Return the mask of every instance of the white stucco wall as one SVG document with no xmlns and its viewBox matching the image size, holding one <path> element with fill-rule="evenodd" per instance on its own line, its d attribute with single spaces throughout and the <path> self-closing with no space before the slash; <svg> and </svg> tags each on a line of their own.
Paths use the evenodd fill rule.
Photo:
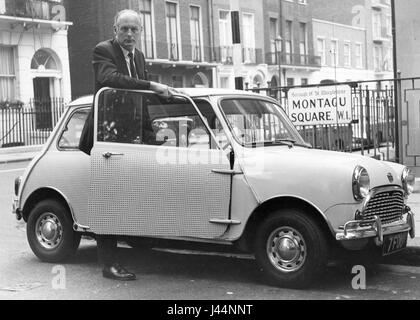
<svg viewBox="0 0 420 320">
<path fill-rule="evenodd" d="M 0 45 L 13 46 L 15 50 L 16 63 L 15 61 L 17 79 L 16 84 L 16 99 L 23 101 L 24 103 L 28 103 L 30 99 L 34 97 L 33 86 L 33 78 L 37 76 L 42 76 L 55 77 L 57 84 L 52 96 L 64 98 L 65 103 L 71 101 L 71 92 L 70 73 L 68 49 L 67 34 L 66 30 L 54 31 L 50 24 L 43 24 L 27 30 L 20 24 L 11 29 L 11 21 L 0 21 Z M 53 51 L 58 59 L 60 69 L 59 72 L 35 72 L 31 70 L 31 63 L 34 53 L 38 50 L 43 48 Z"/>
</svg>

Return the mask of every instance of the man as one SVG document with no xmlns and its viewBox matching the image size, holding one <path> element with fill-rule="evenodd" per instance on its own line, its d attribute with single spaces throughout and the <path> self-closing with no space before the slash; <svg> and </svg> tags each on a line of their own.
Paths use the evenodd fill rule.
<svg viewBox="0 0 420 320">
<path fill-rule="evenodd" d="M 152 90 L 164 97 L 170 97 L 170 90 L 168 86 L 147 80 L 147 72 L 145 68 L 145 59 L 143 53 L 135 48 L 140 39 L 141 23 L 141 18 L 138 13 L 132 10 L 122 10 L 115 15 L 114 25 L 115 39 L 105 41 L 98 44 L 94 49 L 92 62 L 95 76 L 95 93 L 103 87 L 108 87 L 130 89 Z M 98 253 L 98 261 L 103 264 L 103 277 L 119 280 L 135 280 L 135 274 L 129 272 L 117 262 L 117 240 L 115 236 L 109 235 L 97 235 Z M 82 151 L 90 155 L 93 144 L 94 118 L 93 107 L 89 114 L 82 132 L 79 147 Z"/>
</svg>

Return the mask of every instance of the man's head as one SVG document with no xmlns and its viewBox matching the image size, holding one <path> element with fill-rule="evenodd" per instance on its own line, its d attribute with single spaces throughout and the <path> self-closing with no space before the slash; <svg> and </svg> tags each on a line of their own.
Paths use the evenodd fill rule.
<svg viewBox="0 0 420 320">
<path fill-rule="evenodd" d="M 135 47 L 137 43 L 140 39 L 141 23 L 141 19 L 140 15 L 136 12 L 132 10 L 127 9 L 121 11 L 116 14 L 114 21 L 114 30 L 116 39 L 121 46 L 128 51 L 132 51 Z"/>
</svg>

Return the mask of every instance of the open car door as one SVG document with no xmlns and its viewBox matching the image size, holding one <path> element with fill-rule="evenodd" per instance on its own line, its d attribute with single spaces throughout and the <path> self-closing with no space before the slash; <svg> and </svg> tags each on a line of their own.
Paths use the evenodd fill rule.
<svg viewBox="0 0 420 320">
<path fill-rule="evenodd" d="M 226 231 L 227 225 L 219 222 L 228 219 L 231 191 L 231 175 L 219 173 L 230 170 L 229 160 L 225 153 L 212 143 L 213 136 L 194 103 L 186 96 L 179 96 L 166 100 L 151 92 L 123 90 L 104 88 L 95 97 L 95 123 L 94 144 L 91 154 L 91 180 L 88 211 L 88 222 L 92 231 L 97 234 L 107 234 L 141 236 L 172 237 L 217 238 Z"/>
</svg>

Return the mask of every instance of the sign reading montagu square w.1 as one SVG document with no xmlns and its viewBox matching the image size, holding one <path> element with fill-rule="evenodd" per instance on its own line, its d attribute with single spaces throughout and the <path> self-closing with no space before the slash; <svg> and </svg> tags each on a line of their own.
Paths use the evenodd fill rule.
<svg viewBox="0 0 420 320">
<path fill-rule="evenodd" d="M 323 125 L 348 124 L 352 121 L 351 114 L 351 106 L 352 102 L 351 97 L 351 87 L 346 85 L 339 85 L 335 86 L 316 87 L 300 88 L 294 88 L 289 90 L 288 97 L 289 116 L 292 122 L 296 125 Z"/>
</svg>

